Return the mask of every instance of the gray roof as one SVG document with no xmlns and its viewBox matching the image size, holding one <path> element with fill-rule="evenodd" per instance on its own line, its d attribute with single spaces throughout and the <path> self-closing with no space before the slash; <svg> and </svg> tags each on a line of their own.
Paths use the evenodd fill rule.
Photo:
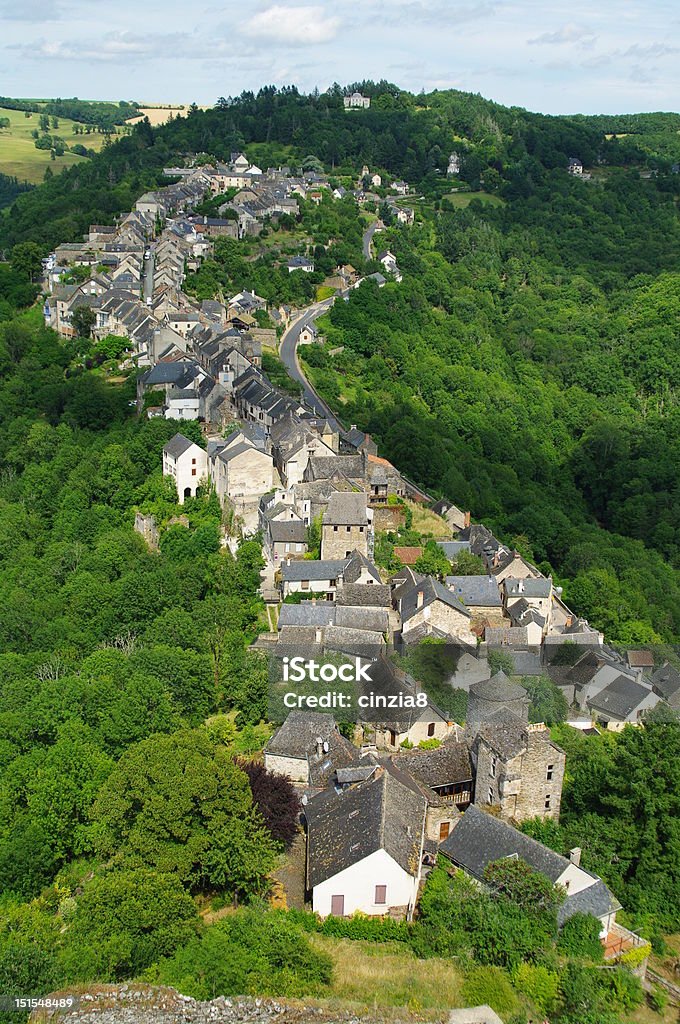
<svg viewBox="0 0 680 1024">
<path fill-rule="evenodd" d="M 297 582 L 305 580 L 315 580 L 319 581 L 336 579 L 343 569 L 346 563 L 346 559 L 341 560 L 306 560 L 292 561 L 281 566 L 282 580 L 290 582 Z"/>
<path fill-rule="evenodd" d="M 636 682 L 627 676 L 620 674 L 598 693 L 587 699 L 587 704 L 592 708 L 610 715 L 618 720 L 626 720 L 639 705 L 649 697 L 653 695 L 653 691 L 648 687 Z"/>
<path fill-rule="evenodd" d="M 390 608 L 392 604 L 390 588 L 385 584 L 369 584 L 345 583 L 338 591 L 336 598 L 338 605 L 355 606 L 361 606 L 367 608 Z"/>
<path fill-rule="evenodd" d="M 558 922 L 560 926 L 570 917 L 577 913 L 591 914 L 596 917 L 602 918 L 621 909 L 621 905 L 602 880 L 590 872 L 585 872 L 595 879 L 594 884 L 572 895 L 568 895 L 566 900 L 558 910 Z"/>
<path fill-rule="evenodd" d="M 338 794 L 332 790 L 310 801 L 305 810 L 308 829 L 308 887 L 312 888 L 382 849 L 397 862 L 402 869 L 414 877 L 419 872 L 426 804 L 424 798 L 403 784 L 387 770 L 381 769 L 365 782 Z"/>
<path fill-rule="evenodd" d="M 327 509 L 323 516 L 323 525 L 361 525 L 366 526 L 368 522 L 367 515 L 367 495 L 362 492 L 347 492 L 335 491 L 330 496 Z"/>
<path fill-rule="evenodd" d="M 506 709 L 492 715 L 485 723 L 480 726 L 476 740 L 477 744 L 482 741 L 505 761 L 511 760 L 527 749 L 527 738 L 525 722 L 520 721 L 510 710 Z"/>
<path fill-rule="evenodd" d="M 440 851 L 455 863 L 477 879 L 483 879 L 486 866 L 493 861 L 515 855 L 555 883 L 570 863 L 567 859 L 497 818 L 478 809 L 475 805 L 471 805 L 448 837 L 440 846 Z"/>
<path fill-rule="evenodd" d="M 429 788 L 435 788 L 461 782 L 471 781 L 473 776 L 468 745 L 464 742 L 449 741 L 443 743 L 438 749 L 425 751 L 416 749 L 408 753 L 394 755 L 392 759 L 398 767 Z"/>
<path fill-rule="evenodd" d="M 183 362 L 162 362 L 157 364 L 144 376 L 143 381 L 145 385 L 176 383 L 184 377 L 190 364 Z"/>
<path fill-rule="evenodd" d="M 442 549 L 447 559 L 451 561 L 455 561 L 459 554 L 463 551 L 470 552 L 470 541 L 437 541 L 437 545 Z"/>
<path fill-rule="evenodd" d="M 666 662 L 653 673 L 651 681 L 655 691 L 675 707 L 678 703 L 678 699 L 680 696 L 680 672 L 667 662 Z"/>
<path fill-rule="evenodd" d="M 306 544 L 307 532 L 304 522 L 292 520 L 271 520 L 268 525 L 268 531 L 273 543 L 299 543 Z"/>
<path fill-rule="evenodd" d="M 517 596 L 521 597 L 546 598 L 550 596 L 552 592 L 552 580 L 549 578 L 530 578 L 520 579 L 508 577 L 505 580 L 506 595 L 512 597 Z"/>
<path fill-rule="evenodd" d="M 308 753 L 315 750 L 317 739 L 328 742 L 330 736 L 337 728 L 333 715 L 315 712 L 291 711 L 286 720 L 270 739 L 264 748 L 266 753 L 275 754 L 296 758 L 306 758 Z"/>
<path fill-rule="evenodd" d="M 336 610 L 335 625 L 348 628 L 373 631 L 377 633 L 387 633 L 389 628 L 389 614 L 387 608 L 364 606 L 355 606 L 338 604 Z"/>
<path fill-rule="evenodd" d="M 492 576 L 474 575 L 470 576 L 446 576 L 446 586 L 467 606 L 486 607 L 502 607 L 502 600 L 497 580 Z"/>
<path fill-rule="evenodd" d="M 279 629 L 288 626 L 323 626 L 331 624 L 334 620 L 335 614 L 335 606 L 331 602 L 308 600 L 298 604 L 282 604 L 279 614 L 278 623 Z"/>
<path fill-rule="evenodd" d="M 432 577 L 426 577 L 423 581 L 410 588 L 401 598 L 401 614 L 403 622 L 407 621 L 423 608 L 438 600 L 469 618 L 471 613 L 452 592 Z M 418 604 L 419 594 L 422 594 L 422 604 Z"/>
<path fill-rule="evenodd" d="M 356 583 L 365 568 L 378 585 L 381 581 L 379 572 L 373 563 L 360 552 L 355 549 L 350 556 L 347 562 L 343 576 L 345 583 Z"/>
<path fill-rule="evenodd" d="M 361 765 L 360 764 L 346 768 L 337 769 L 336 776 L 338 783 L 342 785 L 355 783 L 364 781 L 372 776 L 376 772 L 378 765 L 374 763 L 369 763 Z"/>
<path fill-rule="evenodd" d="M 523 686 L 510 680 L 505 673 L 501 670 L 489 679 L 473 684 L 470 688 L 470 693 L 487 701 L 498 702 L 512 701 L 527 698 L 527 691 Z"/>
<path fill-rule="evenodd" d="M 177 433 L 167 442 L 163 449 L 164 452 L 176 460 L 195 443 L 190 440 L 180 433 Z"/>
</svg>

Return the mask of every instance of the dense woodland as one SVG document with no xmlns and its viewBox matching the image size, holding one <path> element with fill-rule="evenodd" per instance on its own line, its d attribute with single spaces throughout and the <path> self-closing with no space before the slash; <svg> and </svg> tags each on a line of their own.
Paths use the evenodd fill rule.
<svg viewBox="0 0 680 1024">
<path fill-rule="evenodd" d="M 33 279 L 41 250 L 129 207 L 167 161 L 190 149 L 224 155 L 242 145 L 301 160 L 310 153 L 355 175 L 364 161 L 410 179 L 425 195 L 415 227 L 386 233 L 405 276 L 401 285 L 363 286 L 335 307 L 324 328 L 328 342 L 305 353 L 322 390 L 345 418 L 370 430 L 394 464 L 437 494 L 447 494 L 555 574 L 571 604 L 620 642 L 675 641 L 680 633 L 680 540 L 676 507 L 680 477 L 677 176 L 642 141 L 672 125 L 669 115 L 639 123 L 638 167 L 619 167 L 620 145 L 602 136 L 625 125 L 540 117 L 455 93 L 415 98 L 365 82 L 375 100 L 371 112 L 345 116 L 339 92 L 305 99 L 292 90 L 243 97 L 153 131 L 144 125 L 91 161 L 18 198 L 1 224 L 10 259 L 0 270 L 0 989 L 40 993 L 64 984 L 145 977 L 203 998 L 225 993 L 333 996 L 333 942 L 392 943 L 417 958 L 435 958 L 461 973 L 461 1001 L 490 1004 L 515 1024 L 541 1013 L 562 1024 L 608 1024 L 629 1018 L 644 997 L 627 971 L 601 971 L 593 921 L 583 917 L 557 935 L 555 914 L 560 898 L 530 872 L 492 868 L 485 894 L 440 869 L 430 877 L 417 923 L 317 920 L 298 912 L 268 909 L 269 877 L 295 833 L 296 796 L 252 762 L 272 730 L 265 717 L 266 669 L 246 648 L 267 622 L 256 591 L 262 556 L 257 542 L 242 543 L 235 557 L 219 545 L 223 511 L 209 493 L 179 506 L 160 472 L 160 451 L 178 424 L 136 419 L 129 405 L 136 385 L 84 339 L 66 343 L 42 326 Z M 582 845 L 584 865 L 602 875 L 626 908 L 626 921 L 664 950 L 664 934 L 680 929 L 679 726 L 652 720 L 645 729 L 593 739 L 556 725 L 555 736 L 569 754 L 560 828 L 528 823 L 527 830 L 561 852 Z M 248 283 L 263 291 L 272 277 L 267 254 L 245 271 L 237 247 L 222 242 L 191 284 L 199 297 Z M 504 203 L 453 210 L 441 199 L 446 186 L 434 172 L 455 144 L 464 152 L 470 187 L 482 176 Z M 355 254 L 362 223 L 348 207 L 303 211 L 302 227 L 315 247 L 336 217 L 338 260 Z M 572 181 L 563 170 L 570 155 L 606 160 L 600 181 Z M 151 551 L 133 528 L 135 510 L 154 513 L 163 530 L 159 550 Z M 565 715 L 547 688 L 534 683 L 533 711 L 558 723 Z M 203 912 L 236 902 L 240 909 L 209 925 Z M 656 161 L 658 177 L 639 178 Z M 199 425 L 182 425 L 200 442 Z"/>
</svg>

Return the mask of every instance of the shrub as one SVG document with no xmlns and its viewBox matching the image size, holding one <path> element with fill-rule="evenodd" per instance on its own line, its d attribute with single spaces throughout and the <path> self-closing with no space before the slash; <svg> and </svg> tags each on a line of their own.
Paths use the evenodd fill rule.
<svg viewBox="0 0 680 1024">
<path fill-rule="evenodd" d="M 409 942 L 411 927 L 408 923 L 387 918 L 357 914 L 349 918 L 338 918 L 330 916 L 323 921 L 320 929 L 323 935 L 352 939 L 381 942 L 390 941 Z"/>
<path fill-rule="evenodd" d="M 462 995 L 466 1004 L 474 1006 L 482 1004 L 490 1005 L 500 1016 L 508 1016 L 517 1012 L 519 1008 L 519 1002 L 508 975 L 505 971 L 497 967 L 478 967 L 471 970 L 465 979 L 462 990 Z"/>
<path fill-rule="evenodd" d="M 590 914 L 576 913 L 565 922 L 558 937 L 557 947 L 560 952 L 572 957 L 577 957 L 599 962 L 603 959 L 604 951 L 599 936 L 601 926 L 599 920 Z"/>
<path fill-rule="evenodd" d="M 558 974 L 549 970 L 544 965 L 534 965 L 526 963 L 522 963 L 516 973 L 515 978 L 515 987 L 522 993 L 527 996 L 540 1012 L 544 1015 L 551 1013 L 555 1007 L 558 998 L 559 986 L 559 978 Z"/>
</svg>

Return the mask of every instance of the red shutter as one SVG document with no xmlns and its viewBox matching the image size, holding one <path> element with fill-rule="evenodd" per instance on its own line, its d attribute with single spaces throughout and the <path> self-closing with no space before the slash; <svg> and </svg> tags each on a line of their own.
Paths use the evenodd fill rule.
<svg viewBox="0 0 680 1024">
<path fill-rule="evenodd" d="M 344 895 L 333 895 L 331 898 L 331 915 L 338 917 L 344 917 Z"/>
<path fill-rule="evenodd" d="M 387 885 L 375 885 L 375 905 L 384 905 L 387 901 L 386 897 L 387 893 Z"/>
</svg>

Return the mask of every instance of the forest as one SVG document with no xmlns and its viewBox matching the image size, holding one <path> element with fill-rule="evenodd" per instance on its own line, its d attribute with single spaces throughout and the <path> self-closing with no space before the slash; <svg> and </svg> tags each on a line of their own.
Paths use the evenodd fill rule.
<svg viewBox="0 0 680 1024">
<path fill-rule="evenodd" d="M 592 918 L 583 917 L 557 934 L 558 893 L 546 892 L 537 876 L 494 868 L 482 893 L 440 864 L 428 879 L 417 923 L 326 920 L 271 905 L 272 877 L 296 833 L 297 797 L 256 762 L 272 728 L 265 720 L 266 666 L 247 647 L 268 624 L 257 592 L 262 552 L 257 541 L 245 541 L 234 555 L 219 545 L 224 512 L 208 492 L 179 507 L 160 471 L 160 452 L 179 424 L 134 417 L 135 375 L 111 373 L 82 339 L 62 340 L 43 326 L 34 280 L 41 253 L 128 208 L 181 151 L 225 154 L 243 146 L 302 160 L 312 153 L 338 175 L 356 175 L 364 162 L 409 179 L 422 196 L 413 228 L 389 228 L 379 240 L 396 254 L 405 279 L 379 289 L 368 282 L 335 307 L 322 326 L 328 342 L 304 352 L 311 375 L 341 417 L 370 431 L 396 466 L 435 494 L 446 494 L 554 575 L 570 605 L 620 643 L 671 645 L 680 635 L 680 536 L 676 509 L 680 476 L 679 180 L 670 167 L 672 145 L 655 150 L 649 139 L 675 128 L 662 118 L 630 124 L 542 117 L 455 92 L 415 98 L 382 84 L 360 83 L 374 98 L 372 110 L 345 118 L 340 91 L 305 98 L 293 90 L 261 90 L 153 130 L 144 124 L 85 164 L 17 197 L 0 222 L 8 262 L 0 268 L 0 989 L 41 993 L 60 986 L 142 978 L 203 998 L 242 993 L 338 998 L 343 961 L 368 957 L 371 946 L 409 971 L 409 991 L 420 992 L 426 976 L 454 979 L 456 1001 L 490 1004 L 514 1024 L 542 1014 L 561 1024 L 607 1024 L 634 1019 L 643 991 L 626 970 L 603 971 Z M 621 921 L 638 930 L 662 957 L 680 926 L 680 795 L 677 774 L 680 726 L 651 720 L 645 728 L 593 740 L 556 723 L 553 734 L 569 755 L 560 826 L 527 823 L 526 830 L 561 852 L 582 845 L 584 866 L 601 875 L 627 909 Z M 197 298 L 246 282 L 306 301 L 308 283 L 275 278 L 268 254 L 245 267 L 237 247 L 225 240 L 191 281 Z M 317 263 L 355 257 L 361 229 L 358 218 L 341 204 L 301 212 Z M 492 192 L 501 202 L 450 209 L 438 168 L 455 145 L 464 155 L 463 186 Z M 361 1003 L 404 1007 L 403 989 L 366 981 Z M 158 550 L 151 550 L 133 527 L 137 510 L 155 516 L 162 529 Z M 591 181 L 574 181 L 564 170 L 571 155 L 605 169 Z M 636 145 L 602 135 L 637 125 Z M 337 250 L 321 252 L 319 243 L 338 232 Z M 198 423 L 181 428 L 203 444 Z"/>
</svg>

